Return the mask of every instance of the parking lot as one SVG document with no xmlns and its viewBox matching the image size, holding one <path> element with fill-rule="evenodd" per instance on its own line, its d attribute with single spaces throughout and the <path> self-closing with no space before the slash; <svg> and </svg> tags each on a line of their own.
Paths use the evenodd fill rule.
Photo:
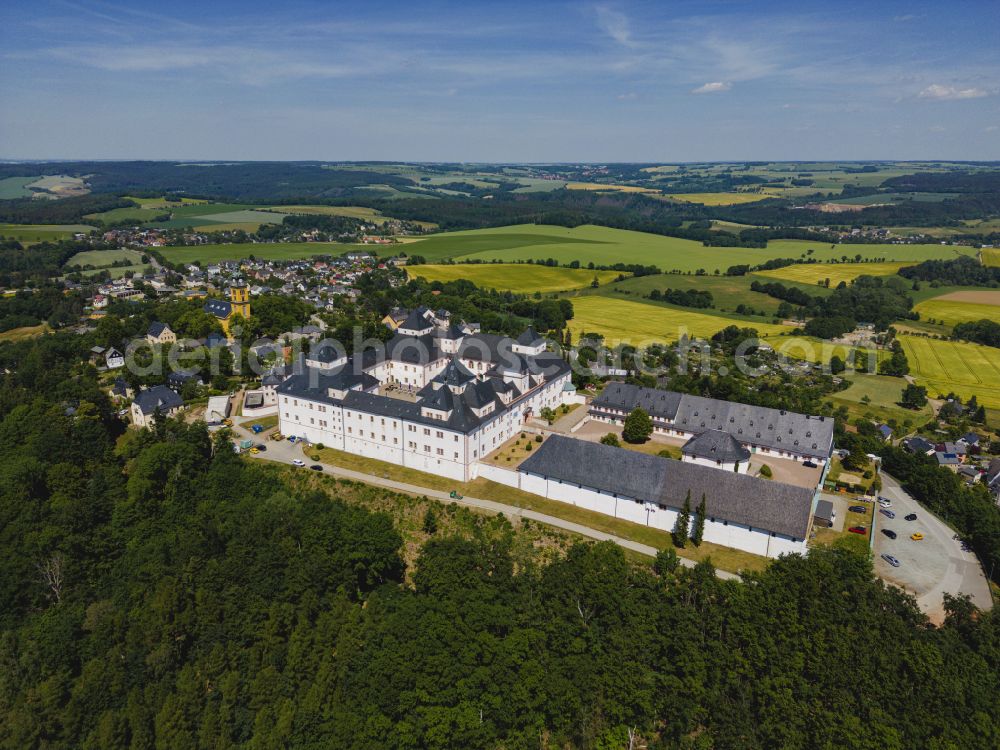
<svg viewBox="0 0 1000 750">
<path fill-rule="evenodd" d="M 881 513 L 875 513 L 875 571 L 883 579 L 899 586 L 915 596 L 921 609 L 936 623 L 943 619 L 943 593 L 968 594 L 977 606 L 986 609 L 993 605 L 986 579 L 974 554 L 963 551 L 951 528 L 921 507 L 916 501 L 903 491 L 893 479 L 883 473 L 883 490 L 879 494 L 890 499 L 895 518 L 891 520 Z M 895 568 L 881 558 L 881 554 L 888 554 L 899 560 L 900 566 Z M 882 529 L 892 529 L 898 537 L 894 541 L 883 534 Z M 915 531 L 924 534 L 924 540 L 914 541 L 910 537 Z M 910 513 L 917 513 L 917 520 L 909 522 L 903 518 Z"/>
</svg>

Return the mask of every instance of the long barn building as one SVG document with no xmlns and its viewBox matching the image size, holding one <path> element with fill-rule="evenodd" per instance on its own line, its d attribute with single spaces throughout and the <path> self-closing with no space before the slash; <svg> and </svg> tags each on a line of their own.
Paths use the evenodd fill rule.
<svg viewBox="0 0 1000 750">
<path fill-rule="evenodd" d="M 633 409 L 642 408 L 651 416 L 656 433 L 688 439 L 710 431 L 726 432 L 753 454 L 825 464 L 832 453 L 834 420 L 823 416 L 813 416 L 777 409 L 749 405 L 631 385 L 620 382 L 610 382 L 589 407 L 590 419 L 620 425 Z"/>
</svg>

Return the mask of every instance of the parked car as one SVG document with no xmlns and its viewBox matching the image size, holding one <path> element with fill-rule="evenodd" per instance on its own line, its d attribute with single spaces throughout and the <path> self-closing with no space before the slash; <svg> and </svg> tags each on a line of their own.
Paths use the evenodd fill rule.
<svg viewBox="0 0 1000 750">
<path fill-rule="evenodd" d="M 258 434 L 262 432 L 263 432 L 264 428 L 263 425 L 259 424 L 255 424 L 251 426 L 251 429 L 254 434 Z"/>
<path fill-rule="evenodd" d="M 895 519 L 895 513 L 892 511 L 885 508 L 881 508 L 879 512 L 881 513 L 890 519 Z"/>
<path fill-rule="evenodd" d="M 814 462 L 809 460 L 805 460 L 804 462 L 803 460 L 803 466 L 809 468 L 818 468 L 818 465 Z"/>
<path fill-rule="evenodd" d="M 310 469 L 316 471 L 323 471 L 323 466 L 318 464 L 314 464 L 309 466 Z"/>
<path fill-rule="evenodd" d="M 297 442 L 297 440 L 296 436 L 290 436 L 287 438 L 288 442 L 293 443 Z"/>
<path fill-rule="evenodd" d="M 284 440 L 286 438 L 279 432 L 273 432 L 269 437 L 269 439 L 273 440 L 278 441 Z"/>
<path fill-rule="evenodd" d="M 867 528 L 864 526 L 853 526 L 848 529 L 849 533 L 862 534 L 867 534 Z"/>
<path fill-rule="evenodd" d="M 900 567 L 900 562 L 894 556 L 887 554 L 882 554 L 880 557 L 893 567 Z"/>
<path fill-rule="evenodd" d="M 262 443 L 260 443 L 255 446 L 258 452 L 265 452 L 267 449 L 266 445 Z"/>
<path fill-rule="evenodd" d="M 890 529 L 883 529 L 882 532 L 884 535 L 893 540 L 897 538 L 896 532 Z"/>
<path fill-rule="evenodd" d="M 879 505 L 885 508 L 891 507 L 892 503 L 888 498 L 879 495 L 878 500 Z"/>
<path fill-rule="evenodd" d="M 918 541 L 922 540 L 924 539 L 924 535 L 920 532 L 915 532 L 910 536 L 911 540 Z"/>
<path fill-rule="evenodd" d="M 258 454 L 260 450 L 256 447 L 251 447 L 248 451 L 252 454 Z"/>
<path fill-rule="evenodd" d="M 304 461 L 303 461 L 299 459 L 294 459 L 290 462 L 294 465 L 298 467 L 304 467 L 305 465 Z"/>
<path fill-rule="evenodd" d="M 848 509 L 850 512 L 864 514 L 868 511 L 864 506 L 854 505 L 849 507 Z"/>
<path fill-rule="evenodd" d="M 917 520 L 917 514 L 913 513 L 909 514 L 905 516 L 905 521 L 913 521 Z"/>
</svg>

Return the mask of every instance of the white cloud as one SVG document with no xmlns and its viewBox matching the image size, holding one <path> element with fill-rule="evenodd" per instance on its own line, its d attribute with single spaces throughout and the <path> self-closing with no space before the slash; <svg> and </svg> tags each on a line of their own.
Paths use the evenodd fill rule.
<svg viewBox="0 0 1000 750">
<path fill-rule="evenodd" d="M 597 14 L 597 23 L 600 29 L 619 44 L 631 48 L 635 43 L 631 35 L 629 19 L 622 13 L 605 6 L 599 6 L 595 9 Z"/>
<path fill-rule="evenodd" d="M 634 92 L 626 92 L 624 93 L 618 94 L 616 98 L 623 101 L 626 100 L 632 100 L 636 99 L 638 95 Z"/>
<path fill-rule="evenodd" d="M 937 84 L 932 84 L 921 91 L 918 96 L 923 99 L 942 100 L 954 100 L 980 98 L 989 96 L 990 92 L 984 89 L 976 87 L 962 88 Z"/>
<path fill-rule="evenodd" d="M 1000 130 L 1000 126 L 994 125 L 990 125 L 984 128 L 984 132 L 995 132 L 998 130 Z"/>
<path fill-rule="evenodd" d="M 731 89 L 731 83 L 727 82 L 709 82 L 692 90 L 691 93 L 696 94 L 718 93 L 727 91 Z"/>
</svg>

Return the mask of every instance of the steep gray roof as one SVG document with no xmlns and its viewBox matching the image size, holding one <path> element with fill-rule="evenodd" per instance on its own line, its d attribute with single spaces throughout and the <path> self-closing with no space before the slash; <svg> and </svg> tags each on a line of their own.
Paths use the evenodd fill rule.
<svg viewBox="0 0 1000 750">
<path fill-rule="evenodd" d="M 709 430 L 721 430 L 729 433 L 742 443 L 822 458 L 828 457 L 832 449 L 834 420 L 820 416 L 811 416 L 789 411 L 750 405 L 611 382 L 592 404 L 592 408 L 610 407 L 627 411 L 640 406 L 654 417 L 672 423 L 678 429 L 697 434 Z"/>
<path fill-rule="evenodd" d="M 536 346 L 544 342 L 544 340 L 536 331 L 533 326 L 529 325 L 516 339 L 516 344 L 527 346 Z"/>
<path fill-rule="evenodd" d="M 165 330 L 169 328 L 166 324 L 159 321 L 155 321 L 150 323 L 147 334 L 153 337 L 159 337 L 161 333 Z"/>
<path fill-rule="evenodd" d="M 144 415 L 151 415 L 159 408 L 162 414 L 174 408 L 183 406 L 183 401 L 179 395 L 165 385 L 158 385 L 139 392 L 135 397 L 134 401 Z"/>
<path fill-rule="evenodd" d="M 671 422 L 676 414 L 681 397 L 681 393 L 641 387 L 616 381 L 608 382 L 602 393 L 593 400 L 592 406 L 617 409 L 629 412 L 638 407 L 642 408 L 651 416 L 660 418 Z"/>
<path fill-rule="evenodd" d="M 832 520 L 833 516 L 833 506 L 832 502 L 828 500 L 820 499 L 817 503 L 815 514 L 815 517 L 824 519 L 828 521 Z"/>
<path fill-rule="evenodd" d="M 727 432 L 716 430 L 708 430 L 693 437 L 682 447 L 682 452 L 686 455 L 724 462 L 740 462 L 748 460 L 752 454 Z"/>
<path fill-rule="evenodd" d="M 809 489 L 694 464 L 666 459 L 637 452 L 552 434 L 520 467 L 520 471 L 664 506 L 679 509 L 690 491 L 692 509 L 696 508 L 704 493 L 706 501 L 706 512 L 709 517 L 802 539 L 807 537 L 813 494 Z"/>
</svg>

